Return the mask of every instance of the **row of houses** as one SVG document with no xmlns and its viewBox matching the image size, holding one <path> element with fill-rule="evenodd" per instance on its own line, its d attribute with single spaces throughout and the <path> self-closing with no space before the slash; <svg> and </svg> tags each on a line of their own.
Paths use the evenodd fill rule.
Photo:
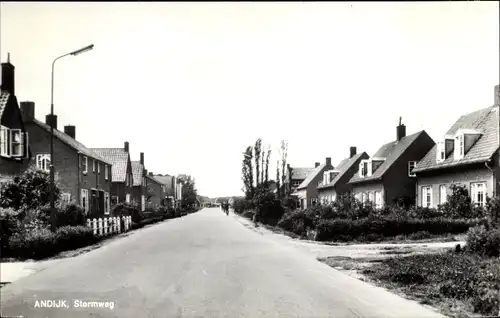
<svg viewBox="0 0 500 318">
<path fill-rule="evenodd" d="M 154 174 L 146 169 L 144 154 L 141 151 L 139 160 L 131 160 L 129 141 L 125 141 L 123 147 L 107 148 L 89 148 L 76 139 L 76 126 L 66 125 L 63 130 L 59 130 L 57 115 L 47 115 L 44 122 L 35 117 L 35 103 L 31 101 L 18 102 L 15 92 L 15 67 L 8 61 L 1 64 L 2 76 L 0 99 L 0 181 L 10 180 L 14 176 L 19 175 L 31 165 L 48 172 L 52 163 L 56 172 L 55 178 L 62 192 L 62 200 L 68 202 L 78 202 L 86 212 L 95 215 L 107 215 L 114 204 L 125 202 L 138 204 L 143 211 L 163 206 L 174 208 L 179 205 L 182 198 L 183 177 L 165 174 Z M 51 161 L 50 148 L 51 127 L 54 127 L 54 162 Z"/>
<path fill-rule="evenodd" d="M 500 132 L 499 107 L 500 95 L 498 84 L 494 90 L 494 102 L 492 106 L 463 115 L 450 127 L 445 135 L 436 142 L 423 130 L 409 135 L 406 134 L 406 127 L 400 120 L 396 130 L 395 140 L 384 144 L 371 156 L 365 152 L 358 153 L 356 147 L 350 147 L 349 156 L 342 160 L 335 166 L 331 164 L 331 158 L 327 157 L 324 163 L 317 162 L 314 167 L 288 167 L 286 174 L 285 191 L 298 198 L 302 209 L 316 204 L 335 201 L 340 194 L 350 193 L 363 202 L 369 201 L 379 208 L 396 204 L 414 205 L 435 208 L 444 203 L 451 192 L 451 184 L 458 183 L 466 186 L 473 202 L 479 206 L 484 206 L 487 197 L 494 197 L 500 194 Z"/>
</svg>

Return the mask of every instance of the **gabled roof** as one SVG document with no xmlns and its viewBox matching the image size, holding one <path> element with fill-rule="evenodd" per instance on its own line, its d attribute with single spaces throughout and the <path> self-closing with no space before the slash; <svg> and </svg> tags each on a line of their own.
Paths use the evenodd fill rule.
<svg viewBox="0 0 500 318">
<path fill-rule="evenodd" d="M 395 141 L 388 143 L 384 145 L 375 153 L 373 157 L 377 158 L 385 158 L 385 160 L 371 176 L 364 177 L 360 177 L 359 174 L 355 174 L 351 179 L 349 183 L 358 183 L 368 181 L 378 180 L 382 178 L 385 173 L 398 159 L 418 138 L 420 135 L 427 134 L 423 129 L 422 131 L 403 137 L 399 142 Z"/>
<path fill-rule="evenodd" d="M 453 151 L 444 161 L 439 163 L 436 161 L 437 153 L 437 145 L 435 145 L 417 165 L 413 172 L 419 172 L 429 170 L 433 170 L 481 162 L 488 161 L 499 148 L 499 131 L 498 106 L 492 106 L 461 116 L 449 130 L 446 135 L 454 135 L 460 129 L 474 129 L 483 132 L 480 137 L 464 156 L 463 159 L 455 160 Z"/>
<path fill-rule="evenodd" d="M 141 161 L 132 161 L 131 164 L 132 168 L 133 180 L 133 186 L 140 186 L 142 185 L 142 181 L 144 170 L 144 166 L 139 162 Z"/>
<path fill-rule="evenodd" d="M 162 185 L 162 183 L 157 180 L 154 176 L 146 175 L 146 179 L 147 178 L 155 183 L 159 185 Z"/>
<path fill-rule="evenodd" d="M 172 187 L 173 183 L 173 176 L 165 175 L 162 176 L 156 175 L 153 177 L 159 182 L 162 184 L 166 185 L 170 187 Z"/>
<path fill-rule="evenodd" d="M 129 153 L 122 148 L 92 148 L 90 149 L 101 157 L 112 163 L 112 182 L 125 182 L 129 158 Z"/>
<path fill-rule="evenodd" d="M 326 166 L 326 164 L 323 164 L 313 169 L 313 171 L 307 175 L 306 179 L 297 187 L 297 190 L 300 190 L 307 187 L 318 175 L 319 174 L 323 172 L 323 170 Z"/>
<path fill-rule="evenodd" d="M 321 185 L 317 188 L 319 189 L 328 188 L 334 187 L 336 184 L 346 173 L 364 154 L 368 158 L 368 156 L 366 152 L 354 155 L 352 158 L 346 158 L 341 161 L 335 168 L 338 172 L 335 177 L 329 184 L 325 185 Z"/>
<path fill-rule="evenodd" d="M 292 171 L 292 178 L 290 179 L 301 180 L 305 180 L 309 174 L 313 172 L 315 169 L 316 168 L 302 167 L 291 167 Z"/>
<path fill-rule="evenodd" d="M 61 141 L 78 152 L 88 157 L 98 160 L 107 164 L 111 165 L 113 163 L 100 156 L 95 152 L 89 148 L 88 148 L 73 138 L 62 132 L 54 128 L 54 136 Z M 34 124 L 45 130 L 49 133 L 51 132 L 50 126 L 34 118 L 33 121 Z"/>
</svg>

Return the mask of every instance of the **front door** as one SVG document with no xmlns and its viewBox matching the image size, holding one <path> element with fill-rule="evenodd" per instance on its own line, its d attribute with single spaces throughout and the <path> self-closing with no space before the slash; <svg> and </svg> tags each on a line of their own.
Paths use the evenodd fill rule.
<svg viewBox="0 0 500 318">
<path fill-rule="evenodd" d="M 99 205 L 99 211 L 100 213 L 104 213 L 105 209 L 105 197 L 104 192 L 103 190 L 99 190 L 99 201 L 98 199 Z"/>
<path fill-rule="evenodd" d="M 90 210 L 92 214 L 94 214 L 98 213 L 98 200 L 97 196 L 98 194 L 97 190 L 93 189 L 94 190 L 91 190 Z"/>
</svg>

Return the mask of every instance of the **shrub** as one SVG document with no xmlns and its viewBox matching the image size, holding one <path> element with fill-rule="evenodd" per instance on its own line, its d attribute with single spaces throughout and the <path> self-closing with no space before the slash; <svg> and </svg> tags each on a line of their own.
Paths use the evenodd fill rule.
<svg viewBox="0 0 500 318">
<path fill-rule="evenodd" d="M 112 216 L 130 216 L 132 217 L 132 221 L 137 223 L 143 220 L 144 216 L 142 212 L 138 207 L 139 206 L 129 203 L 119 203 L 114 206 L 111 208 Z"/>
<path fill-rule="evenodd" d="M 492 257 L 496 257 L 500 256 L 500 228 L 492 228 L 488 230 L 484 225 L 480 225 L 469 229 L 467 233 L 466 244 L 465 249 L 470 252 L 485 256 Z"/>
<path fill-rule="evenodd" d="M 38 259 L 50 256 L 57 252 L 55 234 L 46 228 L 38 228 L 40 229 L 29 231 L 20 231 L 11 236 L 9 242 L 9 247 L 13 255 L 17 257 Z"/>
<path fill-rule="evenodd" d="M 254 205 L 256 206 L 255 221 L 260 222 L 271 225 L 276 225 L 285 212 L 283 207 L 280 201 L 276 199 L 274 193 L 265 189 L 263 189 L 257 193 L 254 199 Z"/>
<path fill-rule="evenodd" d="M 255 215 L 255 211 L 251 210 L 247 210 L 242 213 L 242 216 L 251 220 L 253 220 Z"/>
<path fill-rule="evenodd" d="M 0 185 L 0 207 L 6 208 L 10 207 L 16 210 L 19 210 L 23 207 L 29 209 L 36 209 L 49 203 L 50 197 L 50 181 L 49 174 L 46 172 L 30 166 L 22 175 L 4 184 Z M 54 193 L 56 201 L 59 201 L 60 191 L 59 187 L 55 184 Z"/>
<path fill-rule="evenodd" d="M 500 227 L 500 196 L 498 196 L 487 201 L 486 208 L 486 214 L 488 221 L 490 227 Z"/>
<path fill-rule="evenodd" d="M 315 228 L 315 215 L 309 210 L 300 210 L 291 212 L 284 214 L 280 220 L 277 225 L 281 228 L 287 231 L 292 232 L 298 235 L 305 236 L 307 235 L 307 231 Z"/>
<path fill-rule="evenodd" d="M 56 213 L 56 227 L 69 226 L 86 226 L 86 217 L 85 212 L 82 207 L 74 203 L 69 204 L 65 204 L 60 207 Z"/>
<path fill-rule="evenodd" d="M 84 226 L 63 226 L 58 228 L 55 234 L 55 240 L 58 250 L 61 251 L 74 249 L 90 245 L 98 241 L 98 237 L 93 234 L 93 230 L 91 228 Z"/>
<path fill-rule="evenodd" d="M 432 235 L 427 231 L 418 231 L 420 232 L 411 233 L 408 235 L 408 239 L 413 240 L 420 240 L 430 238 Z"/>
<path fill-rule="evenodd" d="M 400 219 L 388 217 L 386 218 L 367 218 L 356 220 L 343 219 L 329 220 L 322 220 L 318 223 L 317 230 L 317 239 L 321 241 L 343 239 L 347 237 L 354 238 L 371 234 L 377 234 L 386 237 L 393 237 L 399 235 L 407 235 L 418 232 L 426 231 L 432 234 L 440 234 L 451 233 L 453 234 L 466 232 L 470 227 L 476 225 L 475 221 L 439 218 L 427 219 Z"/>
<path fill-rule="evenodd" d="M 2 255 L 8 253 L 9 247 L 9 241 L 10 237 L 18 231 L 19 223 L 20 219 L 25 216 L 20 212 L 10 208 L 0 208 L 0 243 Z"/>
<path fill-rule="evenodd" d="M 453 184 L 449 187 L 452 191 L 452 194 L 447 196 L 447 202 L 439 206 L 439 210 L 444 216 L 452 218 L 480 218 L 484 216 L 484 209 L 474 207 L 472 203 L 467 189 L 465 185 L 457 184 Z"/>
</svg>

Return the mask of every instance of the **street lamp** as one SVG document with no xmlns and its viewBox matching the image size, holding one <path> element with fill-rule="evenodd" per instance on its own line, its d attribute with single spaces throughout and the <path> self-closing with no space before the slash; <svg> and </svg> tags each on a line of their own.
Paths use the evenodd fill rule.
<svg viewBox="0 0 500 318">
<path fill-rule="evenodd" d="M 56 231 L 55 199 L 54 196 L 55 183 L 54 154 L 53 140 L 54 138 L 54 124 L 55 123 L 51 122 L 50 129 L 50 190 L 50 201 L 51 219 L 51 223 L 52 231 Z M 54 112 L 54 105 L 53 101 L 54 89 L 54 66 L 56 61 L 62 58 L 70 55 L 75 56 L 84 53 L 93 49 L 94 45 L 92 44 L 87 46 L 69 53 L 60 56 L 55 59 L 52 64 L 51 81 L 51 120 L 53 120 Z"/>
</svg>

